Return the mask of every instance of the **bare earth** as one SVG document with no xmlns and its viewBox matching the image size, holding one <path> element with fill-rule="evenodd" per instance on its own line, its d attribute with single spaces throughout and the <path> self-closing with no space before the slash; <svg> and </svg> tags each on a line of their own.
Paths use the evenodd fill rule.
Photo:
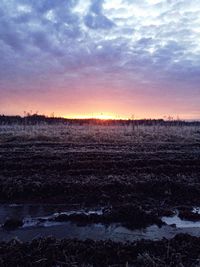
<svg viewBox="0 0 200 267">
<path fill-rule="evenodd" d="M 90 125 L 80 126 L 55 125 L 25 126 L 14 125 L 10 126 L 0 126 L 0 203 L 59 203 L 76 204 L 82 207 L 97 206 L 107 207 L 109 212 L 98 218 L 91 216 L 87 218 L 77 217 L 72 220 L 88 222 L 121 222 L 133 228 L 146 226 L 152 223 L 160 224 L 160 216 L 170 213 L 173 209 L 178 207 L 183 216 L 190 217 L 192 207 L 200 205 L 200 127 L 188 126 L 141 126 L 135 127 L 131 126 L 94 126 Z M 32 256 L 36 264 L 27 266 L 106 266 L 120 262 L 124 267 L 127 261 L 133 264 L 129 266 L 197 266 L 200 253 L 200 239 L 188 236 L 181 236 L 173 240 L 168 254 L 164 253 L 168 243 L 161 241 L 159 245 L 164 251 L 158 253 L 157 247 L 158 243 L 150 241 L 146 243 L 137 243 L 138 250 L 130 246 L 120 245 L 116 248 L 117 244 L 76 242 L 68 240 L 56 244 L 55 257 L 48 261 L 42 259 L 46 257 L 46 246 L 47 242 L 54 246 L 56 241 L 41 240 L 45 243 L 45 248 L 40 257 Z M 24 245 L 18 244 L 0 244 L 0 256 L 4 250 L 8 254 L 11 246 L 17 247 L 17 251 L 22 255 L 22 262 L 17 266 L 23 266 L 23 260 L 29 245 L 33 251 L 34 244 L 38 248 L 36 243 Z M 65 259 L 56 251 L 59 246 L 69 247 L 69 241 L 74 250 L 69 251 L 77 265 L 64 264 Z M 195 255 L 182 256 L 183 252 L 178 251 L 177 241 L 183 247 L 183 240 L 194 247 Z M 101 255 L 90 256 L 93 246 L 104 255 L 107 255 L 105 263 Z M 89 249 L 89 254 L 76 256 L 81 246 Z M 112 257 L 106 253 L 107 246 L 112 246 Z M 116 254 L 120 254 L 123 258 L 116 258 Z M 135 220 L 134 213 L 141 219 Z M 5 260 L 2 256 L 2 264 L 5 264 Z M 149 250 L 149 245 L 156 249 Z M 143 255 L 148 252 L 148 257 Z M 13 266 L 9 264 L 1 266 Z"/>
</svg>

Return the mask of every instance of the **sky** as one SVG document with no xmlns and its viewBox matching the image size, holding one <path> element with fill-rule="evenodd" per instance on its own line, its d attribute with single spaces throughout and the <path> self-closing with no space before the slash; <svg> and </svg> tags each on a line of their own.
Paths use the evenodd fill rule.
<svg viewBox="0 0 200 267">
<path fill-rule="evenodd" d="M 131 118 L 162 118 L 166 116 L 171 116 L 183 119 L 200 119 L 200 0 L 55 0 L 0 0 L 0 114 L 16 114 L 23 115 L 24 111 L 49 115 L 53 113 L 57 116 L 74 117 Z"/>
</svg>

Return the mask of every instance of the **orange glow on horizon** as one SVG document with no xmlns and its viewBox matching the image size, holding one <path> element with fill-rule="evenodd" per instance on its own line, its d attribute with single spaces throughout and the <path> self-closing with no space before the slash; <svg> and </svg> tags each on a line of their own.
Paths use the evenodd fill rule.
<svg viewBox="0 0 200 267">
<path fill-rule="evenodd" d="M 76 115 L 70 115 L 66 116 L 66 115 L 62 117 L 69 119 L 91 119 L 108 120 L 114 120 L 121 119 L 128 120 L 128 118 L 124 118 L 117 116 L 113 114 L 107 113 L 91 113 L 93 114 L 80 115 L 74 114 Z"/>
</svg>

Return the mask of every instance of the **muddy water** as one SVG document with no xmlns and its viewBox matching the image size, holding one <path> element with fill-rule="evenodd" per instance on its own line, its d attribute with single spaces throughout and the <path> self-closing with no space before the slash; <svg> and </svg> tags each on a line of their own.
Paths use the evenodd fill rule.
<svg viewBox="0 0 200 267">
<path fill-rule="evenodd" d="M 138 230 L 130 230 L 119 224 L 113 223 L 109 225 L 97 224 L 83 225 L 79 225 L 75 223 L 67 222 L 58 222 L 50 221 L 51 218 L 56 216 L 61 213 L 68 214 L 76 212 L 77 213 L 92 214 L 90 213 L 102 214 L 102 208 L 84 210 L 73 207 L 70 208 L 65 205 L 11 205 L 0 205 L 0 223 L 2 224 L 9 218 L 23 219 L 23 226 L 13 231 L 8 231 L 0 227 L 0 240 L 4 240 L 7 241 L 15 237 L 17 237 L 23 241 L 29 241 L 35 238 L 49 236 L 53 236 L 57 238 L 77 238 L 83 240 L 88 238 L 96 240 L 104 240 L 109 239 L 122 242 L 144 239 L 158 240 L 164 238 L 171 238 L 179 233 L 188 233 L 195 236 L 200 236 L 200 222 L 193 222 L 179 219 L 177 212 L 173 217 L 163 217 L 162 220 L 167 224 L 160 228 L 156 225 L 152 225 L 144 229 Z M 194 208 L 194 212 L 199 211 L 197 207 L 197 211 Z"/>
</svg>

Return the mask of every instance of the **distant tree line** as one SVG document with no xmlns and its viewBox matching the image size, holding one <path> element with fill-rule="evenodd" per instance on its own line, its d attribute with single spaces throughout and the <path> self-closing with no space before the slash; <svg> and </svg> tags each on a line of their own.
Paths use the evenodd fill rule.
<svg viewBox="0 0 200 267">
<path fill-rule="evenodd" d="M 191 121 L 175 120 L 169 119 L 171 120 L 157 119 L 142 119 L 138 120 L 134 119 L 125 120 L 121 119 L 115 120 L 108 119 L 110 120 L 92 119 L 70 119 L 59 117 L 53 117 L 55 116 L 50 117 L 43 115 L 35 114 L 31 114 L 33 115 L 28 115 L 23 117 L 21 116 L 14 116 L 0 115 L 0 125 L 9 125 L 13 124 L 26 125 L 30 125 L 49 124 L 47 125 L 56 124 L 77 125 L 136 125 L 134 126 L 141 125 L 150 125 L 148 126 L 157 125 L 172 125 L 170 126 L 176 125 L 187 126 L 193 125 L 200 126 L 200 121 Z"/>
</svg>

